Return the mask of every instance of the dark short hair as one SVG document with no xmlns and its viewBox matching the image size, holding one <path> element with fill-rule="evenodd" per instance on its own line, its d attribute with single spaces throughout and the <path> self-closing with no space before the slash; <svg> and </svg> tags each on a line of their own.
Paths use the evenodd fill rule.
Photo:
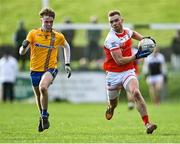
<svg viewBox="0 0 180 144">
<path fill-rule="evenodd" d="M 40 12 L 39 13 L 40 17 L 42 18 L 44 16 L 49 16 L 55 18 L 55 13 L 53 9 L 49 8 L 42 8 Z"/>
<path fill-rule="evenodd" d="M 122 16 L 121 15 L 121 14 L 119 10 L 112 10 L 108 12 L 108 16 L 110 17 L 116 15 Z"/>
</svg>

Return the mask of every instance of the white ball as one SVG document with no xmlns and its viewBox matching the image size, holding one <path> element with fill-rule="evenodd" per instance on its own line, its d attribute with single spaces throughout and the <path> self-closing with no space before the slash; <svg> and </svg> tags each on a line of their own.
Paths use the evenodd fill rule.
<svg viewBox="0 0 180 144">
<path fill-rule="evenodd" d="M 139 50 L 151 50 L 149 51 L 153 52 L 156 46 L 156 44 L 152 39 L 148 38 L 145 38 L 140 41 L 139 42 L 138 46 Z"/>
</svg>

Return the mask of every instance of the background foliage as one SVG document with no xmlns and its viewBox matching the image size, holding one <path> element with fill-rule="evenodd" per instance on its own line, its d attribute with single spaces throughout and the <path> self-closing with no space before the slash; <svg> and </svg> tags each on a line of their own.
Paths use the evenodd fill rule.
<svg viewBox="0 0 180 144">
<path fill-rule="evenodd" d="M 149 1 L 139 0 L 83 0 L 49 0 L 49 4 L 56 12 L 56 23 L 62 22 L 65 16 L 70 16 L 75 23 L 85 23 L 89 22 L 89 17 L 92 15 L 97 15 L 100 23 L 107 23 L 107 15 L 108 11 L 113 9 L 117 9 L 121 11 L 125 19 L 125 23 L 139 24 L 160 23 L 180 23 L 180 17 L 177 11 L 180 9 L 179 0 L 172 0 L 171 2 L 163 0 L 153 0 Z M 8 43 L 12 43 L 12 36 L 16 29 L 18 23 L 20 19 L 23 19 L 28 30 L 29 30 L 35 27 L 39 27 L 40 25 L 39 15 L 38 14 L 41 8 L 41 0 L 25 0 L 27 1 L 19 0 L 15 0 L 17 1 L 12 0 L 6 1 L 8 0 L 0 0 L 0 14 L 1 18 L 0 31 L 0 44 Z M 151 35 L 156 38 L 161 45 L 168 45 L 175 31 L 167 31 L 155 32 L 151 31 L 149 32 L 143 31 L 143 35 Z M 75 43 L 79 44 L 85 44 L 84 40 L 82 40 L 82 35 L 77 37 Z"/>
</svg>

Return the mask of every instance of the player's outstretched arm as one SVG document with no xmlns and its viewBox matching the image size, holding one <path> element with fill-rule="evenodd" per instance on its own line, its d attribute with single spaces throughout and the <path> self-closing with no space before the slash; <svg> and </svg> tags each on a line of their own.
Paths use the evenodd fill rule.
<svg viewBox="0 0 180 144">
<path fill-rule="evenodd" d="M 65 71 L 67 72 L 68 76 L 66 77 L 70 78 L 71 74 L 70 61 L 70 47 L 67 41 L 65 41 L 64 48 L 65 64 Z"/>
<path fill-rule="evenodd" d="M 139 41 L 143 39 L 143 36 L 139 33 L 135 31 L 133 31 L 133 33 L 132 38 Z"/>
</svg>

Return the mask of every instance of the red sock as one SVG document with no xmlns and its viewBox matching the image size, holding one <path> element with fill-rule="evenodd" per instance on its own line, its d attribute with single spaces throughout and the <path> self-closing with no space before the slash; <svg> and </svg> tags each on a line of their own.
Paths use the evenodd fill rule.
<svg viewBox="0 0 180 144">
<path fill-rule="evenodd" d="M 149 119 L 148 115 L 146 115 L 142 117 L 142 119 L 145 125 L 148 123 L 149 123 Z"/>
</svg>

